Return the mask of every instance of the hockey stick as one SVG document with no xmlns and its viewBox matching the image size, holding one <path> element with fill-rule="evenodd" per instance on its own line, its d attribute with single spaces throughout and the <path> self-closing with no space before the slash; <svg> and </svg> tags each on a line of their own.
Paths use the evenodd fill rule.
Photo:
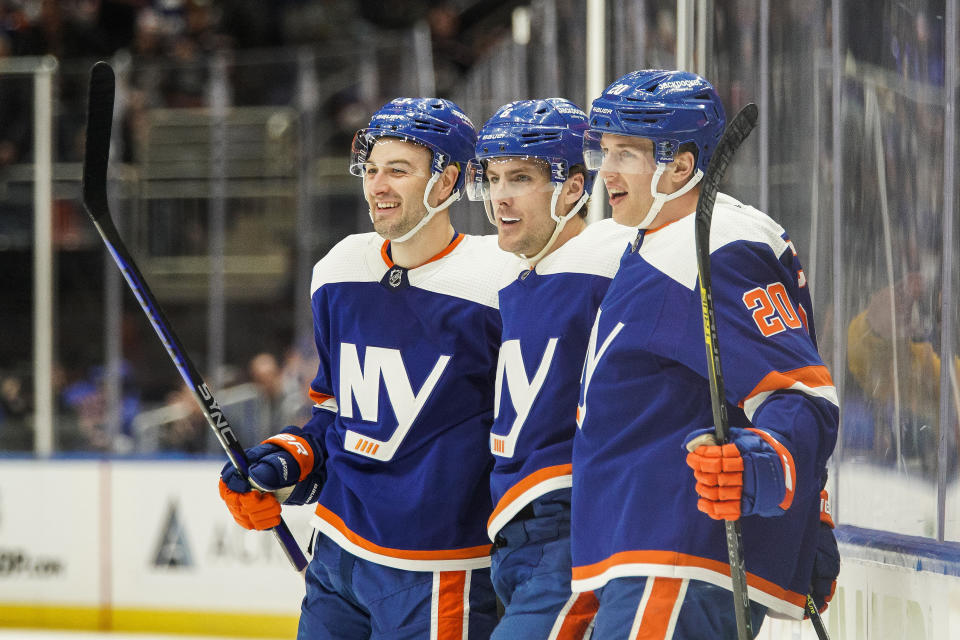
<svg viewBox="0 0 960 640">
<path fill-rule="evenodd" d="M 726 128 L 714 152 L 702 181 L 695 216 L 695 238 L 704 331 L 712 409 L 716 439 L 721 444 L 727 443 L 729 423 L 724 400 L 724 387 L 717 338 L 710 272 L 710 232 L 713 210 L 720 182 L 734 154 L 755 126 L 759 114 L 756 104 L 748 103 L 734 118 Z M 725 520 L 726 539 L 731 573 L 737 629 L 739 640 L 751 640 L 754 636 L 750 614 L 750 605 L 748 597 L 741 528 L 739 520 L 731 521 Z"/>
<path fill-rule="evenodd" d="M 707 358 L 712 408 L 716 438 L 720 444 L 727 443 L 729 424 L 724 400 L 724 388 L 717 335 L 710 272 L 710 233 L 713 210 L 720 182 L 736 151 L 755 127 L 758 116 L 758 107 L 749 102 L 734 118 L 723 133 L 702 180 L 695 216 L 695 238 L 705 343 Z M 726 537 L 731 575 L 739 640 L 749 640 L 753 637 L 740 521 L 725 521 Z M 812 597 L 808 593 L 804 607 L 811 620 L 820 640 L 830 640 Z"/>
<path fill-rule="evenodd" d="M 811 621 L 820 640 L 830 640 L 829 636 L 813 598 L 810 594 L 806 594 L 805 610 Z"/>
<path fill-rule="evenodd" d="M 195 368 L 122 240 L 111 218 L 107 196 L 107 175 L 115 93 L 115 77 L 111 66 L 101 60 L 92 67 L 90 79 L 82 189 L 83 204 L 140 305 L 187 385 L 191 390 L 205 417 L 238 473 L 246 480 L 250 463 L 215 398 Z M 307 560 L 283 519 L 272 529 L 290 561 L 298 571 L 303 572 L 307 565 Z"/>
</svg>

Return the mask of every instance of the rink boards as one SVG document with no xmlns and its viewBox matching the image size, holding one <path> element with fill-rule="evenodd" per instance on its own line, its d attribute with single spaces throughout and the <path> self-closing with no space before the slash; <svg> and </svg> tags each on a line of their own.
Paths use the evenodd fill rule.
<svg viewBox="0 0 960 640">
<path fill-rule="evenodd" d="M 272 534 L 246 531 L 235 524 L 217 494 L 220 461 L 116 461 L 70 460 L 41 461 L 4 459 L 0 464 L 0 626 L 24 626 L 217 633 L 224 635 L 294 636 L 303 587 L 302 577 L 290 566 Z M 285 519 L 304 548 L 309 538 L 310 508 L 284 508 Z"/>
<path fill-rule="evenodd" d="M 0 459 L 0 627 L 32 627 L 209 634 L 236 637 L 293 637 L 303 588 L 302 578 L 291 568 L 272 534 L 244 531 L 234 523 L 217 495 L 218 460 L 36 460 Z M 837 594 L 825 618 L 834 639 L 900 638 L 947 640 L 950 628 L 960 629 L 960 546 L 841 526 L 842 574 Z M 759 636 L 768 640 L 817 638 L 810 623 L 768 620 Z M 310 536 L 310 508 L 284 508 L 285 518 L 304 548 Z"/>
</svg>

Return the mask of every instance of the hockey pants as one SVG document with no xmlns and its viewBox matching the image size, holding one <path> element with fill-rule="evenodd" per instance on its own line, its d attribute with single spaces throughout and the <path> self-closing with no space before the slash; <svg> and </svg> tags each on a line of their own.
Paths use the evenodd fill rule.
<svg viewBox="0 0 960 640">
<path fill-rule="evenodd" d="M 534 501 L 496 535 L 491 568 L 494 588 L 504 607 L 504 613 L 490 640 L 583 640 L 593 618 L 597 602 L 592 593 L 571 594 L 570 489 L 564 489 L 552 492 Z"/>
<path fill-rule="evenodd" d="M 303 640 L 486 640 L 496 623 L 496 606 L 488 568 L 462 571 L 422 572 L 397 569 L 365 560 L 347 552 L 324 536 L 318 535 L 313 557 L 306 571 L 306 594 L 302 604 L 297 639 Z"/>
<path fill-rule="evenodd" d="M 613 579 L 595 592 L 600 602 L 592 638 L 607 640 L 738 640 L 732 591 L 698 580 L 655 577 L 626 577 Z M 751 607 L 753 631 L 758 633 L 766 612 L 766 607 L 752 602 Z"/>
</svg>

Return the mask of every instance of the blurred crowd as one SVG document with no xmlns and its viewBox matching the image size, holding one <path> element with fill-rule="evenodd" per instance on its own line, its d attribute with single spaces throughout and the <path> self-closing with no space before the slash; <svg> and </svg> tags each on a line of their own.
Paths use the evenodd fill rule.
<svg viewBox="0 0 960 640">
<path fill-rule="evenodd" d="M 214 57 L 227 56 L 233 105 L 292 105 L 296 56 L 288 54 L 305 48 L 329 61 L 316 69 L 325 88 L 317 107 L 322 153 L 345 153 L 353 133 L 377 106 L 401 89 L 389 83 L 412 61 L 415 30 L 429 34 L 437 96 L 450 97 L 472 68 L 509 36 L 511 12 L 522 0 L 0 0 L 0 61 L 13 56 L 55 55 L 58 61 L 56 161 L 73 163 L 81 158 L 87 68 L 94 59 L 126 60 L 123 128 L 119 147 L 126 162 L 138 162 L 147 111 L 160 107 L 187 108 L 208 105 Z M 852 141 L 845 146 L 843 210 L 845 228 L 855 229 L 844 249 L 858 265 L 843 273 L 849 299 L 841 317 L 828 305 L 819 306 L 821 352 L 831 354 L 834 340 L 846 340 L 844 440 L 847 453 L 882 464 L 912 467 L 927 478 L 936 474 L 939 427 L 940 358 L 950 365 L 951 411 L 960 412 L 960 360 L 942 354 L 939 342 L 942 323 L 960 326 L 958 318 L 941 318 L 939 272 L 945 251 L 941 235 L 945 120 L 941 92 L 945 76 L 944 1 L 880 2 L 874 10 L 852 17 L 856 3 L 845 2 L 842 128 Z M 64 449 L 105 451 L 138 450 L 139 429 L 148 431 L 157 450 L 203 452 L 215 447 L 188 391 L 157 384 L 144 364 L 166 356 L 134 354 L 134 342 L 154 342 L 152 334 L 123 342 L 127 362 L 119 388 L 121 416 L 107 416 L 102 351 L 62 359 L 56 381 Z M 776 142 L 770 156 L 777 167 L 818 166 L 816 206 L 832 211 L 831 50 L 834 29 L 830 5 L 792 1 L 771 11 L 771 122 Z M 286 348 L 276 339 L 259 354 L 241 353 L 223 377 L 226 388 L 236 388 L 236 411 L 242 423 L 269 406 L 271 433 L 305 411 L 306 385 L 312 375 L 309 350 Z M 0 325 L 0 450 L 30 450 L 32 405 L 29 357 L 11 337 L 29 332 L 29 296 L 16 297 L 0 283 Z M 716 79 L 729 105 L 743 104 L 757 94 L 756 74 L 742 72 L 743 63 L 758 60 L 755 2 L 715 2 Z M 0 74 L 0 180 L 6 167 L 31 161 L 32 92 L 27 77 Z M 646 25 L 643 64 L 670 67 L 675 41 L 675 4 L 669 0 L 647 0 L 644 15 L 621 11 Z M 0 268 L 9 284 L 19 276 L 2 254 L 22 236 L 28 250 L 32 201 L 0 198 Z M 801 230 L 810 219 L 809 183 L 803 178 L 785 177 L 771 186 L 771 213 Z M 582 28 L 579 2 L 558 0 L 561 66 L 583 55 L 571 43 Z M 58 236 L 64 242 L 71 203 L 57 204 Z M 380 83 L 373 92 L 365 88 L 364 60 L 380 72 Z M 559 61 L 532 58 L 524 63 L 531 75 Z M 952 452 L 960 438 L 955 423 L 943 433 Z M 803 252 L 830 240 L 797 238 Z M 742 166 L 756 162 L 756 147 L 746 146 Z M 347 82 L 331 80 L 322 73 L 347 75 Z M 61 281 L 80 291 L 85 283 Z"/>
<path fill-rule="evenodd" d="M 140 453 L 218 453 L 220 448 L 191 391 L 183 385 L 168 391 L 161 402 L 149 402 L 137 381 L 137 375 L 128 361 L 121 363 L 119 415 L 110 415 L 108 380 L 103 366 L 97 365 L 76 369 L 59 364 L 55 367 L 54 388 L 56 394 L 54 447 L 57 451 L 117 454 Z M 315 359 L 291 348 L 281 355 L 265 351 L 254 355 L 243 368 L 227 367 L 222 388 L 215 392 L 223 413 L 242 442 L 258 441 L 287 425 L 301 424 L 310 418 L 312 403 L 307 394 L 308 385 L 315 373 Z M 33 447 L 31 392 L 27 372 L 0 370 L 0 451 L 30 451 Z"/>
<path fill-rule="evenodd" d="M 445 96 L 468 69 L 509 27 L 510 10 L 523 2 L 516 0 L 293 0 L 0 0 L 0 57 L 54 55 L 66 69 L 73 60 L 88 67 L 92 60 L 118 56 L 131 61 L 129 108 L 135 118 L 140 107 L 189 107 L 206 105 L 211 57 L 217 54 L 240 55 L 247 51 L 305 47 L 318 51 L 362 52 L 382 41 L 399 38 L 418 24 L 430 34 L 437 95 Z M 28 79 L 0 77 L 0 167 L 30 160 L 29 127 L 30 111 Z M 58 158 L 65 161 L 79 160 L 81 147 L 76 136 L 82 125 L 85 74 L 73 78 L 66 72 L 57 98 L 70 109 L 61 109 L 61 130 Z M 246 77 L 234 84 L 237 104 L 251 99 L 286 101 L 284 77 Z M 333 112 L 357 100 L 354 90 L 333 97 L 326 107 Z M 135 127 L 125 133 L 136 137 Z M 135 147 L 128 139 L 127 150 Z"/>
<path fill-rule="evenodd" d="M 163 0 L 0 0 L 0 192 L 0 266 L 9 276 L 0 288 L 5 304 L 0 313 L 4 331 L 0 338 L 0 451 L 30 451 L 33 446 L 33 394 L 29 342 L 14 337 L 31 334 L 30 259 L 33 207 L 29 185 L 17 192 L 10 170 L 32 162 L 33 89 L 31 76 L 1 73 L 6 58 L 52 55 L 57 59 L 54 116 L 54 162 L 75 163 L 82 159 L 87 73 L 93 61 L 107 58 L 122 75 L 119 82 L 120 134 L 114 145 L 124 163 L 142 163 L 147 116 L 151 109 L 209 107 L 214 60 L 226 60 L 231 105 L 296 105 L 292 90 L 298 54 L 307 50 L 317 61 L 317 74 L 347 72 L 347 83 L 326 82 L 317 115 L 321 153 L 346 153 L 353 132 L 385 97 L 364 90 L 358 66 L 366 56 L 382 68 L 393 69 L 397 58 L 391 47 L 412 50 L 414 31 L 429 34 L 437 95 L 446 95 L 473 63 L 509 29 L 511 11 L 521 0 Z M 217 448 L 187 389 L 177 389 L 177 376 L 152 373 L 153 368 L 168 374 L 162 351 L 143 355 L 137 341 L 154 342 L 152 334 L 123 339 L 124 363 L 119 388 L 110 388 L 100 340 L 103 318 L 96 301 L 102 297 L 101 247 L 72 196 L 54 196 L 54 243 L 59 252 L 58 304 L 72 325 L 60 327 L 55 379 L 57 423 L 55 448 L 59 451 L 124 452 L 150 448 L 161 451 L 206 452 Z M 315 373 L 300 349 L 278 347 L 275 341 L 258 347 L 271 350 L 251 356 L 240 348 L 231 357 L 234 363 L 220 377 L 235 405 L 227 415 L 244 430 L 275 429 L 302 420 L 308 379 Z M 70 252 L 95 258 L 66 257 Z"/>
</svg>

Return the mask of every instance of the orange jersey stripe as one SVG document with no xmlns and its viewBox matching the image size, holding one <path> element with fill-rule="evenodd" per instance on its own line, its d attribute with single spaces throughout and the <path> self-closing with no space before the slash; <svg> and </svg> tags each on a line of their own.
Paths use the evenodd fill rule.
<svg viewBox="0 0 960 640">
<path fill-rule="evenodd" d="M 468 560 L 488 556 L 492 545 L 483 545 L 465 548 L 445 550 L 405 550 L 382 547 L 360 536 L 348 528 L 341 518 L 322 505 L 318 504 L 315 512 L 317 516 L 332 526 L 350 542 L 362 548 L 377 554 L 394 558 L 413 560 Z"/>
<path fill-rule="evenodd" d="M 574 594 L 575 599 L 565 613 L 561 612 L 563 619 L 562 624 L 556 635 L 551 635 L 549 640 L 581 640 L 598 610 L 599 602 L 593 591 Z"/>
<path fill-rule="evenodd" d="M 617 553 L 602 561 L 591 565 L 572 567 L 572 578 L 576 580 L 587 580 L 598 576 L 615 566 L 630 564 L 647 564 L 669 566 L 701 568 L 730 577 L 730 568 L 728 563 L 677 552 L 652 551 L 626 551 Z M 805 596 L 782 588 L 774 583 L 753 574 L 747 573 L 748 585 L 781 600 L 802 608 L 805 602 Z"/>
<path fill-rule="evenodd" d="M 797 382 L 811 388 L 824 387 L 833 387 L 833 382 L 829 372 L 824 365 L 814 365 L 784 372 L 773 371 L 766 375 L 748 395 L 738 404 L 742 408 L 747 400 L 762 393 L 791 388 Z"/>
<path fill-rule="evenodd" d="M 320 393 L 309 387 L 308 392 L 309 397 L 313 400 L 316 405 L 322 405 L 326 401 L 334 397 L 333 396 Z"/>
<path fill-rule="evenodd" d="M 463 571 L 439 572 L 439 581 L 436 618 L 437 633 L 436 640 L 463 640 L 464 636 L 465 593 L 467 572 Z"/>
<path fill-rule="evenodd" d="M 657 232 L 683 219 L 684 218 L 679 218 L 679 219 L 671 221 L 657 227 L 647 229 L 645 233 L 645 237 Z M 694 215 L 692 213 L 687 215 Z"/>
<path fill-rule="evenodd" d="M 535 472 L 526 477 L 508 490 L 500 500 L 488 520 L 488 528 L 493 520 L 525 492 L 543 481 L 553 478 L 572 474 L 572 464 L 565 464 L 546 467 Z"/>
<path fill-rule="evenodd" d="M 455 249 L 466 236 L 463 234 L 458 233 L 456 237 L 452 240 L 450 244 L 441 251 L 423 263 L 411 268 L 416 268 L 440 259 L 447 255 Z M 392 268 L 395 264 L 392 260 L 388 252 L 390 240 L 385 240 L 381 248 L 381 257 L 388 268 Z"/>
<path fill-rule="evenodd" d="M 656 577 L 651 579 L 650 595 L 644 610 L 637 634 L 630 640 L 660 640 L 666 638 L 681 589 L 682 579 Z"/>
</svg>

